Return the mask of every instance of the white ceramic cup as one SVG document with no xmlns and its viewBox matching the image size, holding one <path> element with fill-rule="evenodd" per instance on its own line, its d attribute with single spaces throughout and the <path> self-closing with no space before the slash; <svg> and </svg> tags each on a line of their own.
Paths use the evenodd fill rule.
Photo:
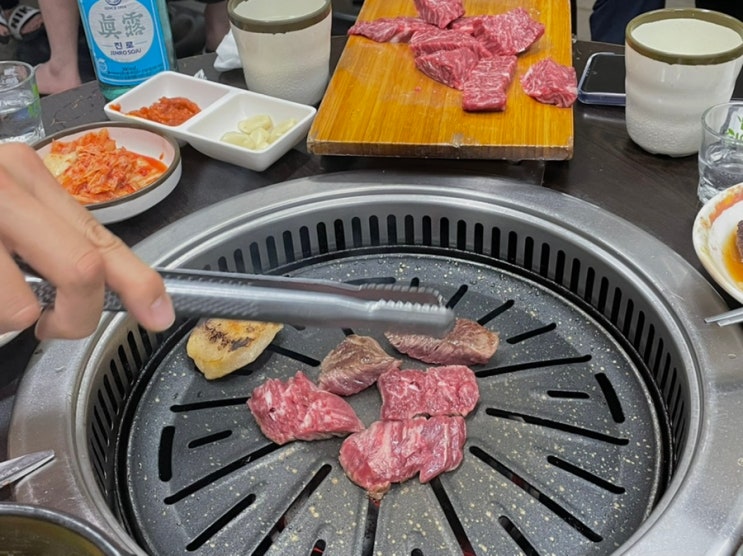
<svg viewBox="0 0 743 556">
<path fill-rule="evenodd" d="M 332 15 L 331 0 L 228 0 L 228 11 L 231 27 L 237 46 L 248 90 L 304 104 L 317 104 L 321 99 L 329 80 L 329 64 Z"/>
<path fill-rule="evenodd" d="M 652 153 L 674 156 L 686 156 L 696 153 L 701 145 L 701 115 L 709 106 L 730 100 L 743 60 L 743 24 L 735 18 L 714 11 L 682 8 L 657 10 L 637 16 L 627 25 L 625 37 L 626 75 L 626 124 L 629 137 L 642 148 Z"/>
</svg>

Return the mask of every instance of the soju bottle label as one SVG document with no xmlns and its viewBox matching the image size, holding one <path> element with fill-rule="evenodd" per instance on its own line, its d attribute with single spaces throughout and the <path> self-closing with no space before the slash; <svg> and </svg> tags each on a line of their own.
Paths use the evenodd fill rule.
<svg viewBox="0 0 743 556">
<path fill-rule="evenodd" d="M 165 35 L 161 25 L 156 1 L 140 0 L 101 0 L 93 1 L 79 0 L 82 18 L 90 45 L 98 78 L 101 82 L 117 86 L 128 86 L 137 84 L 151 76 L 170 67 Z"/>
</svg>

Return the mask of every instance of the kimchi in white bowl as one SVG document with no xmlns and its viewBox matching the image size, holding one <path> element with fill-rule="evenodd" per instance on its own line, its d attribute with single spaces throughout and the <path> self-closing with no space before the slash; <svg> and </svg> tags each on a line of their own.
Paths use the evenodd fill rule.
<svg viewBox="0 0 743 556">
<path fill-rule="evenodd" d="M 96 216 L 99 221 L 106 224 L 120 221 L 141 213 L 163 200 L 175 187 L 180 180 L 182 168 L 180 150 L 176 140 L 168 135 L 137 124 L 112 122 L 82 125 L 56 133 L 35 144 L 35 148 L 47 167 L 67 191 Z"/>
</svg>

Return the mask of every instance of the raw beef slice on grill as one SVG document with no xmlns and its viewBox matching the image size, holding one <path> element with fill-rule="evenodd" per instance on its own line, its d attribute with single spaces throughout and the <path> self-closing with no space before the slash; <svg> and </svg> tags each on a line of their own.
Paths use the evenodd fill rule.
<svg viewBox="0 0 743 556">
<path fill-rule="evenodd" d="M 432 28 L 425 30 L 416 31 L 410 39 L 409 44 L 413 52 L 414 56 L 419 56 L 432 53 L 441 50 L 453 50 L 464 47 L 470 49 L 480 58 L 491 56 L 490 52 L 476 39 L 470 35 L 451 30 L 443 30 L 436 28 Z"/>
<path fill-rule="evenodd" d="M 295 440 L 315 440 L 344 435 L 363 430 L 364 426 L 351 407 L 343 398 L 319 388 L 306 377 L 302 372 L 298 371 L 293 378 L 288 379 L 285 383 L 278 379 L 270 379 L 255 389 L 247 403 L 264 435 L 279 445 Z"/>
<path fill-rule="evenodd" d="M 430 368 L 426 371 L 416 370 L 395 370 L 385 373 L 378 378 L 378 387 L 382 398 L 381 415 L 382 420 L 392 420 L 407 419 L 419 416 L 459 415 L 463 417 L 469 414 L 475 407 L 479 399 L 479 387 L 473 371 L 464 365 L 447 366 Z"/>
<path fill-rule="evenodd" d="M 453 21 L 464 15 L 465 12 L 462 0 L 414 0 L 415 6 L 421 18 L 425 21 L 442 29 L 446 27 Z"/>
<path fill-rule="evenodd" d="M 526 94 L 545 104 L 552 104 L 562 107 L 571 107 L 577 98 L 577 81 L 575 69 L 570 66 L 561 65 L 550 58 L 546 58 L 531 66 L 521 78 L 521 86 Z"/>
<path fill-rule="evenodd" d="M 462 106 L 465 111 L 501 111 L 505 109 L 508 97 L 507 92 L 516 70 L 517 58 L 514 54 L 510 56 L 496 56 L 480 60 L 477 66 L 471 72 L 463 87 Z"/>
<path fill-rule="evenodd" d="M 429 336 L 417 334 L 403 334 L 388 332 L 384 334 L 395 349 L 415 359 L 429 363 L 445 365 L 452 364 L 466 365 L 475 364 L 484 364 L 495 354 L 499 344 L 499 336 L 476 322 L 468 319 L 456 319 L 454 328 L 443 338 L 436 338 Z"/>
<path fill-rule="evenodd" d="M 407 43 L 415 32 L 428 29 L 438 29 L 417 17 L 406 17 L 402 16 L 393 18 L 381 18 L 371 21 L 358 21 L 350 27 L 346 34 L 351 35 L 359 35 L 381 43 L 387 42 L 394 43 Z"/>
<path fill-rule="evenodd" d="M 343 396 L 348 396 L 359 392 L 373 384 L 382 373 L 399 368 L 402 362 L 386 353 L 374 338 L 352 334 L 347 337 L 323 359 L 320 365 L 320 372 L 317 385 L 324 390 Z"/>
<path fill-rule="evenodd" d="M 450 87 L 461 90 L 470 72 L 475 66 L 479 59 L 469 48 L 464 47 L 453 50 L 442 50 L 415 57 L 416 67 L 423 73 L 432 79 Z"/>
<path fill-rule="evenodd" d="M 505 13 L 476 19 L 472 23 L 473 30 L 472 35 L 482 43 L 493 55 L 515 55 L 525 51 L 545 33 L 545 25 L 531 18 L 528 12 L 522 8 L 517 8 Z"/>
<path fill-rule="evenodd" d="M 370 497 L 379 500 L 390 488 L 392 483 L 400 483 L 419 474 L 420 483 L 425 483 L 442 473 L 457 468 L 463 459 L 463 449 L 466 439 L 466 426 L 463 417 L 420 418 L 398 421 L 375 421 L 366 430 L 351 435 L 342 442 L 339 461 L 349 479 L 366 490 Z"/>
</svg>

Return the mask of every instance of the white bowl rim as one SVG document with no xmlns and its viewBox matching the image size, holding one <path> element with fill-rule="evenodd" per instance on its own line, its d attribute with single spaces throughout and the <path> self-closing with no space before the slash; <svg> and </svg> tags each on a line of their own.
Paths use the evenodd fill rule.
<svg viewBox="0 0 743 556">
<path fill-rule="evenodd" d="M 128 128 L 159 136 L 169 143 L 173 149 L 173 159 L 165 171 L 156 181 L 141 189 L 122 197 L 98 203 L 86 204 L 80 204 L 87 209 L 93 211 L 114 206 L 128 202 L 145 195 L 163 184 L 181 163 L 180 147 L 174 137 L 144 125 L 135 123 L 107 121 L 84 124 L 65 129 L 50 135 L 33 144 L 33 148 L 37 150 L 48 145 L 55 140 L 61 140 L 67 136 L 82 132 L 114 127 L 119 128 Z"/>
</svg>

